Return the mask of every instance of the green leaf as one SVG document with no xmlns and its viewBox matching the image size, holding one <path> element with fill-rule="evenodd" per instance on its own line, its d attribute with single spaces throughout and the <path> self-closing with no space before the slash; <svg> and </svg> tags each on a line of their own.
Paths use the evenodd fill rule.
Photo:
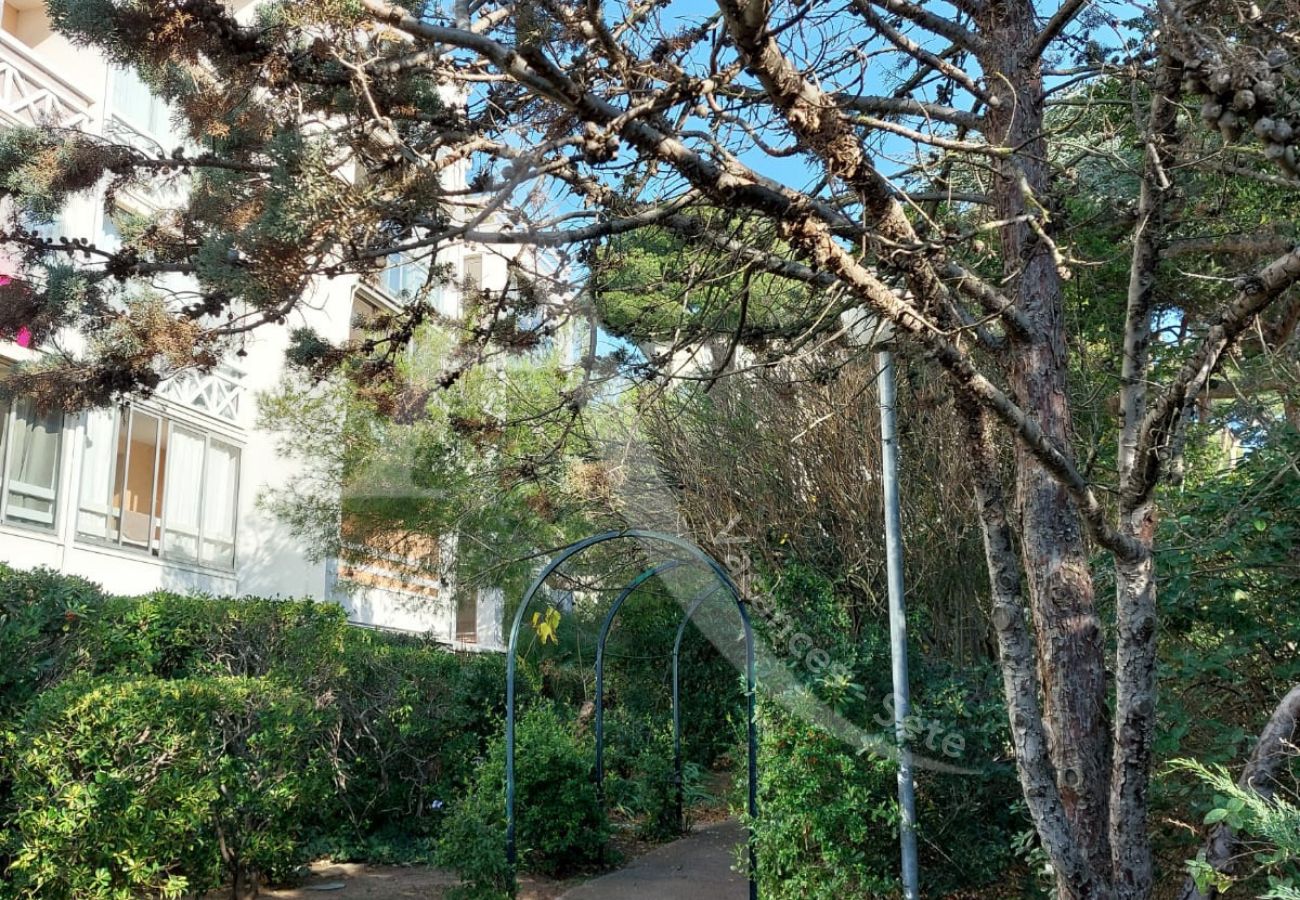
<svg viewBox="0 0 1300 900">
<path fill-rule="evenodd" d="M 1207 825 L 1211 825 L 1219 823 L 1226 819 L 1229 814 L 1229 810 L 1221 807 L 1214 809 L 1207 813 L 1203 821 Z"/>
</svg>

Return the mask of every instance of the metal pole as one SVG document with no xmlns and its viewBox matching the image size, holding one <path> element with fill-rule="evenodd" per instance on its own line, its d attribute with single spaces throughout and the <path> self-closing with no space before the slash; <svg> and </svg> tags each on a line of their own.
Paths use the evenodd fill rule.
<svg viewBox="0 0 1300 900">
<path fill-rule="evenodd" d="M 748 611 L 744 602 L 736 595 L 737 607 L 742 623 L 746 646 L 746 710 L 748 721 L 747 733 L 748 745 L 748 811 L 750 822 L 748 830 L 749 900 L 758 900 L 759 896 L 757 865 L 758 861 L 756 823 L 758 816 L 758 743 L 756 702 L 757 687 L 755 641 Z"/>
<path fill-rule="evenodd" d="M 696 612 L 705 600 L 722 589 L 722 585 L 718 585 L 705 593 L 698 595 L 690 605 L 679 625 L 674 642 L 671 660 L 673 747 L 676 813 L 679 830 L 683 833 L 687 832 L 684 812 L 684 789 L 680 694 L 680 650 L 686 630 Z"/>
<path fill-rule="evenodd" d="M 898 798 L 900 810 L 900 841 L 903 895 L 906 900 L 919 898 L 919 879 L 915 828 L 916 822 L 912 754 L 906 739 L 906 723 L 911 714 L 908 668 L 908 648 L 904 590 L 903 553 L 898 475 L 898 441 L 896 421 L 896 386 L 892 351 L 886 349 L 878 351 L 878 384 L 882 446 L 882 473 L 887 566 L 895 731 L 899 751 Z"/>
<path fill-rule="evenodd" d="M 594 714 L 595 768 L 595 780 L 599 799 L 604 802 L 604 751 L 603 746 L 604 724 L 604 659 L 606 642 L 616 616 L 624 602 L 645 582 L 656 576 L 686 564 L 685 560 L 670 560 L 643 571 L 625 586 L 615 600 L 602 623 L 598 638 L 595 663 L 596 680 L 595 685 L 596 700 Z"/>
</svg>

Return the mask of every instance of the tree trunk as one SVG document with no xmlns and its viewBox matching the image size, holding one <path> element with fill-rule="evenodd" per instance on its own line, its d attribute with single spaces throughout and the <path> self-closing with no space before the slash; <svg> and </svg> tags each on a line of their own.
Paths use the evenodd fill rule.
<svg viewBox="0 0 1300 900">
<path fill-rule="evenodd" d="M 1070 896 L 1082 898 L 1108 898 L 1108 886 L 1092 871 L 1066 815 L 1049 752 L 1040 705 L 1034 646 L 1026 622 L 1021 574 L 1003 494 L 996 449 L 987 412 L 968 401 L 957 405 L 967 420 L 966 436 L 983 534 L 993 599 L 991 616 L 997 637 L 1012 737 L 1021 784 L 1034 825 L 1061 883 L 1070 885 Z"/>
<path fill-rule="evenodd" d="M 1156 722 L 1156 639 L 1157 607 L 1153 549 L 1157 517 L 1151 488 L 1161 461 L 1139 456 L 1141 424 L 1146 416 L 1152 308 L 1158 261 L 1164 238 L 1165 205 L 1172 186 L 1166 173 L 1176 136 L 1178 106 L 1174 102 L 1181 74 L 1166 60 L 1161 63 L 1145 128 L 1144 158 L 1128 290 L 1120 394 L 1121 425 L 1117 464 L 1121 480 L 1120 531 L 1142 549 L 1135 557 L 1116 557 L 1116 720 L 1113 738 L 1110 807 L 1110 829 L 1116 897 L 1125 900 L 1142 900 L 1150 895 L 1153 884 L 1153 866 L 1147 825 L 1148 795 Z"/>
<path fill-rule="evenodd" d="M 1068 822 L 1093 874 L 1104 883 L 1110 879 L 1111 857 L 1108 834 L 1109 740 L 1106 718 L 1104 644 L 1079 514 L 1067 490 L 1019 443 L 1016 450 L 1016 492 L 1027 594 L 1033 618 L 1050 753 Z M 998 218 L 1011 222 L 1000 233 L 1004 273 L 1015 280 L 1015 299 L 1032 332 L 1011 353 L 1009 381 L 1019 406 L 1032 414 L 1060 451 L 1070 456 L 1071 419 L 1066 389 L 1067 358 L 1061 277 L 1047 232 L 1051 179 L 1043 140 L 1042 72 L 1037 61 L 1024 58 L 1036 35 L 1033 5 L 1026 0 L 987 3 L 980 13 L 987 46 L 980 60 L 989 90 L 998 103 L 989 110 L 989 142 L 1016 151 L 1001 160 L 994 190 Z M 1058 889 L 1062 898 L 1077 898 L 1079 887 L 1061 877 Z M 1034 217 L 1036 226 L 1022 220 Z"/>
</svg>

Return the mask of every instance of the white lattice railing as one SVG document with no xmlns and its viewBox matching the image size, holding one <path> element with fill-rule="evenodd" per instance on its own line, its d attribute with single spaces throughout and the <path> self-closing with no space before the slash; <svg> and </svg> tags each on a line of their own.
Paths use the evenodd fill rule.
<svg viewBox="0 0 1300 900">
<path fill-rule="evenodd" d="M 159 393 L 166 398 L 223 419 L 234 422 L 238 421 L 244 390 L 242 372 L 224 363 L 211 373 L 202 373 L 192 370 L 186 370 L 166 380 L 161 387 Z"/>
<path fill-rule="evenodd" d="M 52 71 L 23 42 L 0 30 L 0 114 L 5 120 L 31 125 L 55 125 L 63 127 L 79 127 L 89 122 L 91 99 Z"/>
</svg>

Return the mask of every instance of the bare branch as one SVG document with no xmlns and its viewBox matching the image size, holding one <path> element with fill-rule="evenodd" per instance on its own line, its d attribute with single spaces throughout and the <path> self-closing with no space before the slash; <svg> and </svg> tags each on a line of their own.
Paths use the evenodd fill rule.
<svg viewBox="0 0 1300 900">
<path fill-rule="evenodd" d="M 1041 58 L 1051 44 L 1092 0 L 1065 0 L 1057 11 L 1038 34 L 1027 56 L 1027 61 L 1035 61 Z"/>
</svg>

